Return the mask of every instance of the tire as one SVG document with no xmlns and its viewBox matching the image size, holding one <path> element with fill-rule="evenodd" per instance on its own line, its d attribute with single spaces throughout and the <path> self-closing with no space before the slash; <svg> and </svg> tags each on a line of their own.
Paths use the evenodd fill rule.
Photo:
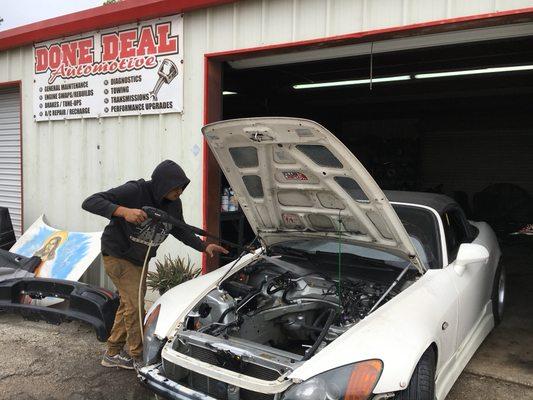
<svg viewBox="0 0 533 400">
<path fill-rule="evenodd" d="M 493 285 L 492 296 L 491 295 L 493 313 L 495 326 L 498 326 L 501 322 L 503 318 L 505 308 L 506 286 L 506 271 L 504 266 L 500 263 L 496 271 Z"/>
<path fill-rule="evenodd" d="M 405 390 L 398 392 L 395 397 L 396 400 L 434 400 L 435 396 L 435 375 L 436 363 L 434 351 L 430 346 L 422 356 L 417 365 L 414 371 L 408 386 Z"/>
</svg>

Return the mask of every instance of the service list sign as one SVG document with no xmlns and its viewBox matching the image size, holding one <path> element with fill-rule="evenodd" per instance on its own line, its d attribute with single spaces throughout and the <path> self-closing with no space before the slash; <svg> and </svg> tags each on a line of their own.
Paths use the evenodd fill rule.
<svg viewBox="0 0 533 400">
<path fill-rule="evenodd" d="M 34 45 L 34 117 L 38 121 L 129 115 L 182 112 L 183 92 L 183 21 L 182 14 L 160 19 L 148 21 L 38 44 Z"/>
</svg>

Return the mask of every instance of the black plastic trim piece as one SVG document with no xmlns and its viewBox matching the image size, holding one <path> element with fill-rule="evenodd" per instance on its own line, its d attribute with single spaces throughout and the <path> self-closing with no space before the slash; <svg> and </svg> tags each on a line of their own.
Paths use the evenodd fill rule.
<svg viewBox="0 0 533 400">
<path fill-rule="evenodd" d="M 154 392 L 158 395 L 171 400 L 215 400 L 214 398 L 208 395 L 185 387 L 171 380 L 166 378 L 160 374 L 157 366 L 153 365 L 144 367 L 137 371 L 138 377 L 142 384 Z"/>
<path fill-rule="evenodd" d="M 99 341 L 106 341 L 110 333 L 119 303 L 119 297 L 110 291 L 82 283 L 64 280 L 40 278 L 18 278 L 0 282 L 0 310 L 16 313 L 29 320 L 43 320 L 52 324 L 59 324 L 65 321 L 78 320 L 92 325 L 96 331 L 96 335 Z M 54 297 L 68 300 L 62 308 L 47 307 L 21 303 L 21 299 L 27 296 L 34 298 Z"/>
</svg>

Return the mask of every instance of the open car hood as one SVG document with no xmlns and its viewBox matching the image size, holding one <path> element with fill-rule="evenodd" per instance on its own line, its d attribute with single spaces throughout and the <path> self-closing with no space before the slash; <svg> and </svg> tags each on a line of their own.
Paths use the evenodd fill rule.
<svg viewBox="0 0 533 400">
<path fill-rule="evenodd" d="M 252 228 L 267 246 L 294 238 L 333 237 L 388 251 L 412 262 L 422 274 L 425 269 L 404 227 L 383 192 L 357 158 L 329 131 L 318 123 L 304 119 L 280 117 L 267 117 L 229 120 L 205 125 L 202 130 L 208 144 L 235 193 Z"/>
</svg>

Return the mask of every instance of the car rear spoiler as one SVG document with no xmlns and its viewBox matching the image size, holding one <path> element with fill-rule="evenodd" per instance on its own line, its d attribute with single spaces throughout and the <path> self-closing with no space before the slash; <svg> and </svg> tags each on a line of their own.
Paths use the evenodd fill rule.
<svg viewBox="0 0 533 400">
<path fill-rule="evenodd" d="M 16 313 L 30 320 L 43 320 L 52 324 L 58 324 L 75 320 L 83 321 L 93 326 L 99 341 L 106 341 L 110 333 L 119 303 L 119 297 L 112 292 L 102 288 L 97 288 L 83 283 L 65 280 L 27 277 L 7 280 L 0 282 L 0 311 L 6 311 Z M 25 304 L 21 301 L 26 295 L 38 300 L 49 296 L 66 300 L 58 307 L 47 307 L 30 304 Z"/>
</svg>

